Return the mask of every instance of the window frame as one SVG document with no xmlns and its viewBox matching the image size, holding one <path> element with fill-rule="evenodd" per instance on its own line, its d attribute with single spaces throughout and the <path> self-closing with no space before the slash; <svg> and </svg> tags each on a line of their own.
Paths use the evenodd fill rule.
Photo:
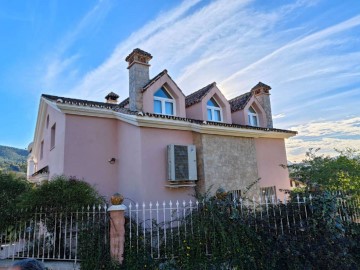
<svg viewBox="0 0 360 270">
<path fill-rule="evenodd" d="M 153 107 L 154 113 L 159 114 L 171 116 L 176 116 L 176 103 L 175 99 L 164 85 L 154 92 L 153 99 Z M 159 91 L 162 87 L 166 92 L 172 99 L 161 97 L 155 96 L 155 93 Z M 167 114 L 166 111 L 166 102 L 171 103 L 172 103 L 173 107 L 173 114 Z M 155 100 L 160 101 L 161 103 L 161 113 L 155 112 Z"/>
<path fill-rule="evenodd" d="M 206 103 L 206 109 L 207 121 L 218 122 L 223 122 L 223 117 L 222 108 L 219 103 L 213 95 Z M 214 120 L 213 120 L 215 115 L 215 111 L 219 111 L 220 113 L 220 121 Z M 212 106 L 207 104 L 212 98 L 219 107 Z M 208 114 L 208 110 L 212 111 L 211 112 L 211 118 L 213 119 L 209 119 Z"/>
<path fill-rule="evenodd" d="M 258 114 L 254 108 L 255 107 L 251 106 L 247 109 L 248 123 L 251 126 L 257 127 L 261 126 L 259 124 L 259 119 Z M 253 122 L 253 117 L 256 117 L 256 121 L 257 125 L 256 126 Z M 250 109 L 251 108 L 253 109 L 255 113 L 251 112 Z"/>
</svg>

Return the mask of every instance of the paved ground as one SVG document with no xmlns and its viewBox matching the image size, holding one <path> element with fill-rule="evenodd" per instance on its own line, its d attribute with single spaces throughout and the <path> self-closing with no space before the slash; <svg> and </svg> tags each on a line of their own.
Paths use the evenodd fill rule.
<svg viewBox="0 0 360 270">
<path fill-rule="evenodd" d="M 46 267 L 50 270 L 78 270 L 80 269 L 80 265 L 79 264 L 75 265 L 74 264 L 73 262 L 65 262 L 49 261 L 45 261 L 44 263 Z M 0 260 L 0 270 L 5 270 L 13 264 L 13 261 L 11 260 Z"/>
</svg>

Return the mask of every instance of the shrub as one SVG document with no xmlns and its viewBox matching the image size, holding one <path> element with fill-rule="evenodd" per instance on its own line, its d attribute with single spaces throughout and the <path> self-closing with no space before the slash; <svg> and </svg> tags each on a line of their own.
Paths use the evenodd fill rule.
<svg viewBox="0 0 360 270">
<path fill-rule="evenodd" d="M 31 183 L 27 182 L 25 178 L 18 176 L 13 173 L 4 173 L 0 171 L 0 218 L 0 232 L 4 231 L 9 225 L 14 224 L 18 218 L 16 214 L 17 205 L 20 201 L 22 195 L 28 192 L 31 188 Z"/>
<path fill-rule="evenodd" d="M 42 185 L 35 187 L 21 197 L 20 207 L 36 209 L 37 208 L 46 208 L 50 211 L 77 210 L 86 205 L 103 204 L 104 200 L 91 185 L 78 179 L 64 176 L 57 176 L 50 181 L 42 184 Z"/>
</svg>

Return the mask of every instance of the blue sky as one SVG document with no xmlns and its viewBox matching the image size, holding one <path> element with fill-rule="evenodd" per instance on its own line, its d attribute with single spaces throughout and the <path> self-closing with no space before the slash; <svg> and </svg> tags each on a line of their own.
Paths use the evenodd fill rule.
<svg viewBox="0 0 360 270">
<path fill-rule="evenodd" d="M 300 160 L 308 147 L 321 147 L 324 153 L 330 153 L 336 148 L 354 147 L 360 149 L 360 3 L 356 0 L 343 1 L 327 0 L 270 1 L 232 0 L 205 1 L 197 0 L 175 1 L 93 0 L 61 1 L 22 0 L 18 1 L 0 1 L 0 91 L 1 95 L 0 144 L 24 148 L 32 141 L 40 95 L 46 93 L 102 101 L 109 90 L 118 93 L 121 99 L 128 97 L 128 75 L 124 59 L 136 46 L 153 54 L 151 77 L 166 68 L 186 95 L 214 81 L 229 99 L 247 91 L 259 81 L 270 85 L 275 128 L 299 130 L 299 135 L 287 141 L 288 160 Z"/>
</svg>

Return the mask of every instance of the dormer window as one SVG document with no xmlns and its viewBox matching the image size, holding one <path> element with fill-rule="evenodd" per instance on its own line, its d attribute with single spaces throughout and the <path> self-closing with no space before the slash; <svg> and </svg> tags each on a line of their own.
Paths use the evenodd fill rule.
<svg viewBox="0 0 360 270">
<path fill-rule="evenodd" d="M 258 116 L 256 112 L 253 108 L 253 107 L 250 106 L 248 110 L 248 124 L 251 126 L 259 126 L 258 121 Z"/>
<path fill-rule="evenodd" d="M 222 121 L 222 114 L 220 106 L 218 104 L 214 98 L 211 98 L 207 103 L 207 117 L 209 121 L 213 121 L 220 122 Z"/>
<path fill-rule="evenodd" d="M 175 109 L 175 103 L 174 99 L 163 86 L 154 94 L 154 113 L 159 114 L 170 115 L 174 115 Z"/>
</svg>

